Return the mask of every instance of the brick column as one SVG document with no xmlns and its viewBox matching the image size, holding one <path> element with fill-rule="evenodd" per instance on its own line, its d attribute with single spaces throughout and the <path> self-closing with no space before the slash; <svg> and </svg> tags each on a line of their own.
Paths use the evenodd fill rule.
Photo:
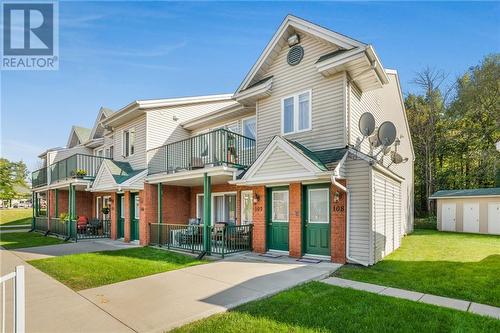
<svg viewBox="0 0 500 333">
<path fill-rule="evenodd" d="M 131 195 L 130 191 L 125 191 L 127 192 L 124 192 L 124 239 L 125 242 L 130 242 L 131 234 L 131 215 L 130 217 L 131 209 Z"/>
<path fill-rule="evenodd" d="M 149 229 L 149 223 L 158 223 L 157 218 L 158 200 L 157 185 L 144 183 L 144 190 L 139 192 L 139 202 L 140 206 L 139 221 L 139 236 L 141 245 L 148 245 L 150 240 Z"/>
<path fill-rule="evenodd" d="M 332 184 L 330 188 L 331 196 L 330 194 L 331 202 L 331 257 L 333 262 L 342 264 L 346 263 L 346 231 L 347 201 L 346 193 Z M 334 202 L 336 192 L 339 192 L 339 202 Z M 346 180 L 338 180 L 338 182 L 344 186 L 346 186 Z"/>
<path fill-rule="evenodd" d="M 253 209 L 253 232 L 252 241 L 253 251 L 260 253 L 266 253 L 266 190 L 265 186 L 253 187 L 253 191 L 254 199 L 257 195 L 259 198 L 258 202 L 254 202 Z"/>
<path fill-rule="evenodd" d="M 119 204 L 117 194 L 113 192 L 110 196 L 111 196 L 110 203 L 110 212 L 111 226 L 110 235 L 111 239 L 116 240 L 117 238 L 117 233 L 118 229 L 117 222 L 117 208 Z"/>
<path fill-rule="evenodd" d="M 301 183 L 293 183 L 289 185 L 289 252 L 290 257 L 301 257 L 302 253 L 302 187 Z"/>
</svg>

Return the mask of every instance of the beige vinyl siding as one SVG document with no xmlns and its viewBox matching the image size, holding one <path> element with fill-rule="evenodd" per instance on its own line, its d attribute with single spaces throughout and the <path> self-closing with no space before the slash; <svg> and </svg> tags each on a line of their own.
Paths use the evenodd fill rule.
<svg viewBox="0 0 500 333">
<path fill-rule="evenodd" d="M 64 159 L 71 156 L 75 154 L 83 154 L 92 155 L 92 150 L 86 147 L 82 146 L 77 146 L 72 148 L 59 150 L 57 151 L 49 152 L 49 164 L 51 164 Z"/>
<path fill-rule="evenodd" d="M 180 124 L 184 122 L 225 107 L 235 103 L 233 100 L 225 101 L 193 104 L 161 109 L 148 111 L 147 114 L 148 134 L 147 141 L 147 150 L 151 149 L 170 143 L 187 138 L 191 135 L 190 131 L 185 130 Z"/>
<path fill-rule="evenodd" d="M 272 96 L 258 100 L 257 125 L 257 154 L 263 151 L 274 136 L 281 135 L 281 102 L 282 98 L 311 89 L 312 93 L 312 130 L 300 133 L 285 135 L 289 139 L 296 140 L 310 149 L 315 150 L 333 148 L 345 146 L 345 121 L 344 117 L 345 103 L 345 73 L 326 78 L 317 72 L 315 64 L 319 57 L 335 50 L 334 46 L 323 43 L 304 33 L 300 33 L 301 45 L 304 49 L 304 58 L 297 66 L 289 66 L 286 59 L 289 48 L 287 44 L 282 48 L 266 73 L 262 77 L 273 76 Z"/>
<path fill-rule="evenodd" d="M 94 182 L 94 184 L 98 184 L 98 186 L 93 188 L 95 189 L 93 190 L 106 189 L 110 188 L 116 185 L 116 183 L 113 177 L 105 165 L 101 165 L 102 170 Z"/>
<path fill-rule="evenodd" d="M 358 159 L 354 159 L 347 157 L 345 164 L 346 165 L 347 183 L 350 193 L 349 200 L 349 213 L 350 225 L 347 234 L 349 238 L 349 247 L 348 252 L 349 256 L 359 261 L 368 263 L 370 258 L 370 182 L 369 178 L 370 166 L 366 161 Z"/>
<path fill-rule="evenodd" d="M 372 180 L 373 184 L 373 220 L 372 220 L 374 232 L 374 261 L 377 262 L 398 248 L 400 244 L 401 232 L 399 231 L 400 225 L 400 216 L 401 212 L 400 199 L 400 183 L 378 172 L 374 171 Z"/>
<path fill-rule="evenodd" d="M 380 89 L 362 93 L 351 83 L 348 84 L 348 128 L 349 145 L 356 146 L 362 138 L 358 125 L 360 116 L 365 112 L 369 112 L 373 114 L 377 128 L 385 121 L 392 121 L 396 126 L 398 138 L 400 138 L 401 144 L 398 148 L 398 152 L 404 157 L 408 157 L 409 161 L 400 165 L 393 164 L 390 166 L 390 155 L 383 156 L 383 164 L 395 173 L 405 179 L 401 188 L 402 193 L 401 200 L 401 206 L 403 206 L 401 235 L 413 231 L 413 156 L 410 143 L 410 134 L 407 127 L 404 111 L 399 95 L 399 90 L 396 75 L 388 73 L 389 83 Z M 372 154 L 367 137 L 360 147 L 361 151 L 367 154 Z M 381 148 L 375 148 L 373 153 L 377 153 Z"/>
<path fill-rule="evenodd" d="M 295 160 L 288 154 L 280 148 L 278 146 L 270 155 L 268 158 L 260 168 L 254 175 L 254 178 L 278 176 L 285 176 L 293 175 L 311 172 L 306 170 L 302 165 Z"/>
<path fill-rule="evenodd" d="M 146 115 L 141 115 L 141 116 L 125 124 L 118 127 L 114 130 L 114 160 L 126 162 L 130 163 L 133 169 L 146 169 Z M 123 147 L 123 131 L 133 129 L 135 130 L 135 135 L 134 154 L 127 157 L 124 156 Z"/>
</svg>

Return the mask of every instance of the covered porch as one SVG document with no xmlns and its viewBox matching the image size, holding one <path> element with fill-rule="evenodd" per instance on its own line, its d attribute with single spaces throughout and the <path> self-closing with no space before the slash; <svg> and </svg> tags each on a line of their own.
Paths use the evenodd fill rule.
<svg viewBox="0 0 500 333">
<path fill-rule="evenodd" d="M 77 241 L 85 239 L 110 238 L 111 226 L 111 201 L 108 195 L 104 201 L 102 196 L 98 201 L 96 195 L 88 191 L 90 184 L 89 180 L 79 179 L 74 179 L 41 189 L 33 192 L 33 201 L 35 204 L 33 207 L 33 215 L 32 230 L 36 231 L 43 232 L 47 235 L 51 234 L 69 240 Z M 106 211 L 104 205 L 109 208 Z"/>
<path fill-rule="evenodd" d="M 239 187 L 228 184 L 240 171 L 234 168 L 222 166 L 158 176 L 154 175 L 149 177 L 145 186 L 145 197 L 152 205 L 147 213 L 148 244 L 197 253 L 214 254 L 224 256 L 228 254 L 244 251 L 251 251 L 252 247 L 253 229 L 253 193 L 251 187 Z"/>
</svg>

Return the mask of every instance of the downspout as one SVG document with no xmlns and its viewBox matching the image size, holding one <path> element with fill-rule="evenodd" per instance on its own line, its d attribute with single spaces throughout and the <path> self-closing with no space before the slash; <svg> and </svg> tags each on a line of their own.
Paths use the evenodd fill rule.
<svg viewBox="0 0 500 333">
<path fill-rule="evenodd" d="M 332 183 L 346 194 L 347 199 L 346 203 L 347 207 L 346 212 L 347 210 L 346 221 L 346 258 L 347 260 L 364 266 L 368 266 L 368 263 L 359 260 L 350 256 L 349 251 L 350 247 L 349 246 L 349 242 L 350 236 L 349 238 L 350 226 L 350 193 L 349 189 L 336 181 L 336 176 L 333 174 L 331 178 Z"/>
</svg>

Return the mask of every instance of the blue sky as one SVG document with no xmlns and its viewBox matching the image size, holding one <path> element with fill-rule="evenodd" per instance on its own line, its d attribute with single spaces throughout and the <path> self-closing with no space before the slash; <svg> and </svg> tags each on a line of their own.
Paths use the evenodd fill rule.
<svg viewBox="0 0 500 333">
<path fill-rule="evenodd" d="M 491 2 L 487 3 L 419 3 L 301 2 L 255 3 L 246 2 L 202 3 L 138 2 L 61 2 L 59 6 L 60 18 L 60 64 L 58 72 L 1 72 L 1 155 L 14 160 L 24 159 L 30 168 L 36 168 L 38 154 L 46 148 L 65 145 L 72 124 L 91 127 L 100 106 L 117 109 L 137 99 L 160 98 L 234 92 L 285 16 L 290 13 L 362 41 L 373 45 L 386 68 L 393 68 L 399 71 L 404 93 L 415 91 L 416 87 L 411 84 L 414 73 L 428 65 L 446 72 L 453 78 L 481 60 L 487 54 L 500 51 L 500 3 Z"/>
</svg>

